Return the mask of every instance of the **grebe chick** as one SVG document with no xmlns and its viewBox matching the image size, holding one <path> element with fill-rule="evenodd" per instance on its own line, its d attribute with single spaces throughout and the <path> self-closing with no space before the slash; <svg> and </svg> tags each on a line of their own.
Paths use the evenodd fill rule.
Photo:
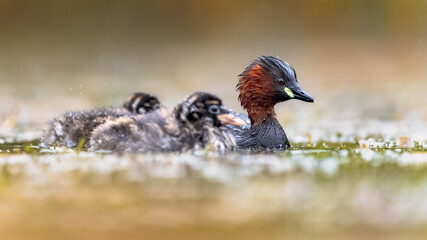
<svg viewBox="0 0 427 240">
<path fill-rule="evenodd" d="M 271 149 L 284 150 L 288 149 L 290 145 L 286 135 L 277 118 L 274 108 L 277 103 L 286 101 L 292 99 L 298 99 L 307 102 L 314 102 L 314 98 L 302 90 L 298 83 L 296 73 L 292 66 L 277 56 L 261 56 L 246 68 L 239 76 L 239 81 L 236 87 L 239 92 L 239 99 L 243 108 L 247 110 L 248 115 L 234 113 L 238 118 L 246 119 L 247 124 L 242 127 L 229 126 L 232 130 L 239 148 L 246 149 L 255 149 L 266 150 Z"/>
<path fill-rule="evenodd" d="M 161 106 L 160 102 L 156 96 L 149 94 L 141 92 L 137 92 L 132 94 L 127 98 L 123 104 L 123 108 L 134 114 L 144 114 L 159 109 Z"/>
<path fill-rule="evenodd" d="M 220 98 L 208 93 L 200 92 L 195 92 L 187 97 L 170 112 L 164 109 L 141 116 L 125 116 L 98 126 L 94 131 L 91 138 L 90 143 L 92 150 L 108 150 L 116 152 L 178 152 L 201 149 L 208 147 L 221 152 L 233 149 L 235 145 L 234 137 L 223 124 L 240 125 L 245 124 L 242 120 L 237 118 L 228 111 L 224 106 Z"/>
<path fill-rule="evenodd" d="M 108 120 L 116 119 L 120 117 L 138 114 L 144 114 L 159 109 L 161 106 L 159 100 L 155 96 L 146 93 L 138 92 L 130 95 L 125 101 L 121 107 L 117 108 L 100 108 L 83 111 L 68 111 L 61 116 L 52 120 L 44 131 L 42 141 L 46 145 L 53 145 L 71 147 L 75 147 L 84 140 L 83 146 L 88 147 L 88 143 L 92 132 L 97 126 L 104 123 Z"/>
</svg>

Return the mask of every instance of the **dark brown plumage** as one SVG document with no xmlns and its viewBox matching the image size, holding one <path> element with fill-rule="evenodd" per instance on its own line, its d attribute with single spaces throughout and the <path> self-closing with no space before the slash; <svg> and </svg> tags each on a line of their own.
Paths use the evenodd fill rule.
<svg viewBox="0 0 427 240">
<path fill-rule="evenodd" d="M 160 103 L 156 97 L 146 93 L 139 92 L 131 95 L 127 98 L 122 107 L 118 108 L 103 108 L 84 111 L 68 111 L 59 117 L 52 120 L 44 131 L 42 141 L 46 146 L 54 145 L 70 147 L 75 147 L 80 143 L 87 147 L 92 131 L 98 126 L 104 123 L 108 120 L 116 119 L 120 117 L 138 114 L 144 114 L 156 110 L 160 108 Z"/>
<path fill-rule="evenodd" d="M 164 109 L 141 116 L 128 116 L 119 118 L 101 125 L 94 130 L 90 143 L 93 150 L 108 150 L 116 152 L 178 152 L 201 149 L 208 147 L 221 152 L 235 148 L 235 141 L 233 135 L 222 125 L 227 124 L 242 124 L 242 121 L 234 117 L 223 105 L 221 99 L 211 94 L 202 92 L 196 92 L 187 97 L 170 112 Z"/>
</svg>

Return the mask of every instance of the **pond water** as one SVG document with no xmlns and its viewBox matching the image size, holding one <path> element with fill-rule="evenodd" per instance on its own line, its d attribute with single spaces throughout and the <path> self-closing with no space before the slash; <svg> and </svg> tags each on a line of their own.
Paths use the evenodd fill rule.
<svg viewBox="0 0 427 240">
<path fill-rule="evenodd" d="M 362 235 L 367 239 L 423 239 L 427 232 L 427 142 L 410 139 L 406 137 L 384 140 L 382 136 L 348 141 L 345 134 L 339 134 L 331 140 L 312 140 L 312 137 L 295 137 L 292 149 L 284 152 L 266 153 L 251 153 L 243 152 L 220 155 L 214 152 L 204 151 L 179 154 L 123 154 L 99 153 L 62 148 L 41 148 L 38 139 L 0 138 L 0 229 L 0 233 L 8 239 L 70 239 L 115 239 L 119 236 L 134 239 L 142 237 L 149 239 L 282 239 L 288 237 L 295 239 L 352 239 Z"/>
</svg>

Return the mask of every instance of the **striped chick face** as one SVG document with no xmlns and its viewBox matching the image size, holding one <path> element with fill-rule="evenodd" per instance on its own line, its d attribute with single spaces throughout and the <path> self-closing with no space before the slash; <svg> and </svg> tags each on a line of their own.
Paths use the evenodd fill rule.
<svg viewBox="0 0 427 240">
<path fill-rule="evenodd" d="M 156 96 L 147 93 L 139 92 L 138 93 L 134 93 L 129 96 L 126 100 L 122 106 L 130 112 L 131 112 L 135 114 L 143 114 L 151 112 L 156 110 L 160 108 L 161 106 L 160 102 Z"/>
<path fill-rule="evenodd" d="M 181 121 L 189 122 L 195 124 L 201 121 L 212 122 L 214 127 L 219 127 L 226 124 L 239 125 L 244 124 L 243 120 L 240 119 L 231 114 L 227 108 L 223 104 L 221 99 L 214 95 L 209 93 L 201 92 L 195 92 L 187 97 L 181 104 L 181 110 L 179 114 L 179 117 Z"/>
</svg>

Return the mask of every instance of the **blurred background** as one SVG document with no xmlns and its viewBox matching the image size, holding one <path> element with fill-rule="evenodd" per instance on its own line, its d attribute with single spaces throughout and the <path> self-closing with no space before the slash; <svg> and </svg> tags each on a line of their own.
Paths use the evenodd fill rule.
<svg viewBox="0 0 427 240">
<path fill-rule="evenodd" d="M 241 111 L 235 90 L 237 77 L 250 62 L 263 54 L 275 54 L 287 61 L 296 69 L 301 87 L 317 99 L 315 104 L 291 101 L 276 106 L 279 117 L 289 131 L 304 129 L 317 129 L 315 124 L 338 123 L 357 120 L 400 121 L 407 119 L 425 121 L 427 117 L 426 103 L 427 73 L 427 1 L 423 0 L 317 0 L 283 1 L 226 0 L 208 1 L 187 0 L 127 1 L 100 0 L 96 1 L 0 0 L 0 116 L 2 134 L 40 129 L 47 120 L 65 111 L 110 105 L 119 106 L 127 95 L 136 91 L 146 91 L 157 95 L 168 107 L 172 107 L 187 94 L 196 91 L 209 91 L 222 97 L 228 107 Z M 393 134 L 414 134 L 403 129 Z"/>
<path fill-rule="evenodd" d="M 0 239 L 142 239 L 258 239 L 361 239 L 424 239 L 427 234 L 427 157 L 427 0 L 309 0 L 289 1 L 221 0 L 209 1 L 187 0 L 123 1 L 101 0 L 0 0 Z M 116 155 L 57 148 L 40 148 L 38 141 L 24 142 L 38 138 L 47 121 L 65 111 L 107 106 L 119 106 L 130 93 L 144 91 L 155 94 L 170 109 L 192 91 L 208 91 L 220 96 L 228 107 L 242 112 L 235 89 L 239 73 L 261 54 L 276 54 L 295 67 L 301 87 L 317 100 L 314 104 L 293 100 L 276 105 L 276 112 L 294 148 L 289 151 L 272 154 L 229 154 L 225 157 L 204 151 L 186 154 L 160 154 Z"/>
</svg>

